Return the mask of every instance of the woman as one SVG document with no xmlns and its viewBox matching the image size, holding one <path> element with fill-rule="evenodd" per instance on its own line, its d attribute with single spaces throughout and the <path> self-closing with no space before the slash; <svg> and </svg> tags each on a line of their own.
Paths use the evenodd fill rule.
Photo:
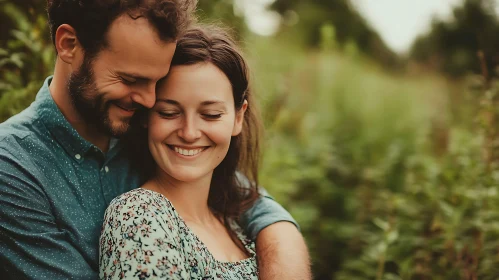
<svg viewBox="0 0 499 280">
<path fill-rule="evenodd" d="M 245 61 L 231 38 L 220 29 L 205 26 L 192 28 L 178 43 L 167 78 L 158 85 L 156 103 L 148 116 L 148 146 L 155 163 L 151 178 L 140 188 L 124 194 L 112 201 L 106 212 L 100 243 L 100 278 L 113 278 L 210 279 L 257 279 L 258 275 L 254 245 L 243 233 L 237 222 L 237 217 L 257 199 L 258 132 L 260 127 L 248 83 L 248 71 Z M 237 179 L 236 170 L 242 173 L 254 183 L 243 186 Z"/>
</svg>

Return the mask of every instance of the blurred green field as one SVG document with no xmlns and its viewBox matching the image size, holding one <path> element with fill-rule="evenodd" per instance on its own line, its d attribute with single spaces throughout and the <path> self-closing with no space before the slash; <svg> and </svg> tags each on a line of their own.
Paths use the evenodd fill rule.
<svg viewBox="0 0 499 280">
<path fill-rule="evenodd" d="M 311 47 L 289 36 L 260 37 L 243 32 L 241 38 L 252 68 L 253 85 L 259 101 L 266 128 L 260 176 L 261 184 L 298 220 L 311 252 L 315 279 L 496 279 L 499 274 L 499 224 L 498 167 L 499 143 L 497 102 L 499 87 L 495 81 L 488 82 L 479 76 L 451 80 L 424 68 L 413 71 L 396 72 L 393 68 L 387 70 L 369 58 L 353 42 L 340 45 L 326 25 L 317 47 Z M 52 71 L 54 56 L 48 37 L 44 14 L 35 10 L 22 11 L 1 0 L 5 12 L 17 20 L 8 41 L 1 43 L 0 56 L 0 122 L 18 112 L 30 104 L 43 80 Z"/>
<path fill-rule="evenodd" d="M 261 101 L 267 130 L 260 182 L 298 219 L 313 254 L 314 272 L 317 279 L 477 279 L 495 279 L 499 273 L 497 236 L 499 232 L 497 205 L 497 171 L 491 173 L 483 159 L 484 132 L 474 114 L 480 111 L 481 92 L 472 92 L 461 82 L 450 83 L 438 75 L 401 76 L 387 73 L 355 52 L 328 50 L 299 50 L 272 39 L 248 40 L 255 73 L 254 81 Z M 460 110 L 451 109 L 457 105 Z"/>
<path fill-rule="evenodd" d="M 254 68 L 254 82 L 261 101 L 266 127 L 266 134 L 260 182 L 298 219 L 313 254 L 314 272 L 317 279 L 465 279 L 465 273 L 479 275 L 481 279 L 494 279 L 498 272 L 497 242 L 488 243 L 489 248 L 482 247 L 486 239 L 498 235 L 499 225 L 494 220 L 497 214 L 481 207 L 485 205 L 494 206 L 497 199 L 494 179 L 488 180 L 481 154 L 483 138 L 478 127 L 473 130 L 474 121 L 458 122 L 464 118 L 461 111 L 452 112 L 451 107 L 455 95 L 462 95 L 461 108 L 468 107 L 464 112 L 475 112 L 479 106 L 479 96 L 473 96 L 464 88 L 448 82 L 437 74 L 405 76 L 388 73 L 354 51 L 344 50 L 306 50 L 291 47 L 275 39 L 251 39 L 247 45 Z"/>
</svg>

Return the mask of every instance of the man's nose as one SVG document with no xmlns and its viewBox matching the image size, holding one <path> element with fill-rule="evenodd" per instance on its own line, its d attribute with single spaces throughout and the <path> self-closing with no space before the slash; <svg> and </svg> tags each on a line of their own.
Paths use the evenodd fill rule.
<svg viewBox="0 0 499 280">
<path fill-rule="evenodd" d="M 145 107 L 146 108 L 150 109 L 154 106 L 156 97 L 155 96 L 155 84 L 148 84 L 150 85 L 145 85 L 135 92 L 133 93 L 131 97 L 132 101 Z"/>
</svg>

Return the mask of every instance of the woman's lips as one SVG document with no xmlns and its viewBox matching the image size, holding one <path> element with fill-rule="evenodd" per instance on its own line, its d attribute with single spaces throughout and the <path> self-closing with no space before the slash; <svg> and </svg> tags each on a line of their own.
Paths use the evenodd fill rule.
<svg viewBox="0 0 499 280">
<path fill-rule="evenodd" d="M 184 146 L 167 145 L 171 150 L 180 155 L 188 157 L 192 157 L 197 155 L 199 154 L 208 148 L 210 147 L 208 146 L 186 147 Z"/>
</svg>

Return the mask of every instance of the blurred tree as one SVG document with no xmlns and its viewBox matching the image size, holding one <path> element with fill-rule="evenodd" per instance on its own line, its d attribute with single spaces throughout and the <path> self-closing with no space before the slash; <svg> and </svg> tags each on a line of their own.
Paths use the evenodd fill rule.
<svg viewBox="0 0 499 280">
<path fill-rule="evenodd" d="M 241 7 L 237 5 L 238 1 L 218 0 L 213 0 L 209 1 L 199 1 L 197 13 L 201 21 L 216 22 L 222 23 L 234 30 L 234 35 L 241 36 L 248 30 L 244 22 L 244 15 Z"/>
<path fill-rule="evenodd" d="M 434 20 L 430 32 L 421 36 L 416 40 L 411 49 L 411 59 L 426 66 L 443 72 L 453 77 L 459 77 L 471 72 L 478 73 L 484 72 L 477 56 L 478 51 L 482 51 L 485 57 L 487 69 L 487 73 L 493 73 L 492 69 L 499 63 L 499 22 L 494 7 L 496 5 L 494 0 L 465 0 L 463 5 L 455 8 L 453 12 L 453 19 L 449 21 Z"/>
<path fill-rule="evenodd" d="M 352 46 L 354 43 L 360 51 L 370 57 L 388 67 L 393 67 L 400 64 L 395 53 L 389 49 L 380 37 L 378 33 L 371 28 L 351 4 L 349 0 L 276 0 L 270 8 L 280 13 L 283 18 L 282 32 L 295 32 L 292 37 L 299 38 L 306 44 L 310 46 L 318 46 L 321 41 L 321 31 L 323 25 L 330 25 L 334 26 L 336 39 L 341 46 Z"/>
</svg>

